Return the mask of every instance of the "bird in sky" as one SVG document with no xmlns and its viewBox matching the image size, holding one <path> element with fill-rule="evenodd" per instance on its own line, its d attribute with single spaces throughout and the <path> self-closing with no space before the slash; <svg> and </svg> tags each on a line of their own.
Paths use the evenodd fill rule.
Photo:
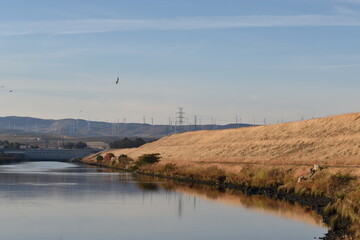
<svg viewBox="0 0 360 240">
<path fill-rule="evenodd" d="M 116 84 L 120 83 L 119 82 L 119 77 L 117 77 Z"/>
<path fill-rule="evenodd" d="M 8 91 L 11 93 L 14 91 L 12 90 Z"/>
</svg>

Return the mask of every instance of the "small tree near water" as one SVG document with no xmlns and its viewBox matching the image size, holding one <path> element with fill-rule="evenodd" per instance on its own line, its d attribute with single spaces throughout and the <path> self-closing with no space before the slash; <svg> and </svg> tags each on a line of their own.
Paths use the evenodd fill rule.
<svg viewBox="0 0 360 240">
<path fill-rule="evenodd" d="M 99 154 L 96 158 L 97 161 L 99 162 L 103 160 L 104 158 L 100 155 Z"/>
<path fill-rule="evenodd" d="M 139 155 L 138 162 L 138 163 L 143 164 L 152 164 L 160 162 L 160 158 L 161 158 L 159 153 L 154 153 L 150 154 L 144 154 L 140 156 Z"/>
</svg>

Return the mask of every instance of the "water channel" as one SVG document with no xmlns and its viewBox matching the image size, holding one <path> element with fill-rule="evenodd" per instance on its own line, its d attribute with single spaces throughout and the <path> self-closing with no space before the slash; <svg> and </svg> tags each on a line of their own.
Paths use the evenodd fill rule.
<svg viewBox="0 0 360 240">
<path fill-rule="evenodd" d="M 328 231 L 322 224 L 321 217 L 309 210 L 298 205 L 259 196 L 247 196 L 234 190 L 221 191 L 205 186 L 192 186 L 171 181 L 126 173 L 117 173 L 104 169 L 64 162 L 27 162 L 0 166 L 0 239 L 9 240 L 122 240 L 174 240 L 197 239 L 212 240 L 225 239 L 258 240 L 262 239 L 271 240 L 303 240 L 321 237 Z"/>
</svg>

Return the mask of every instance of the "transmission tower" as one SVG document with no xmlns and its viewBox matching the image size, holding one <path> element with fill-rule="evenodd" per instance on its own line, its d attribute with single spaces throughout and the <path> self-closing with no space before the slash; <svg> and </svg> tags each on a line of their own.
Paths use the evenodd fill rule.
<svg viewBox="0 0 360 240">
<path fill-rule="evenodd" d="M 178 127 L 178 132 L 182 132 L 183 128 L 182 130 L 182 126 L 184 125 L 185 114 L 182 107 L 179 107 L 179 111 L 175 114 L 177 114 L 176 118 Z"/>
</svg>

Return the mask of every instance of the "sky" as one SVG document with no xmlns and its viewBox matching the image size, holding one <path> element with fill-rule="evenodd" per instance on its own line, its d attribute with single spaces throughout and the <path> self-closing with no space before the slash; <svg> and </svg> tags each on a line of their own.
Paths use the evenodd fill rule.
<svg viewBox="0 0 360 240">
<path fill-rule="evenodd" d="M 313 118 L 359 111 L 360 93 L 360 0 L 123 0 L 61 0 L 0 0 L 0 116 L 27 116 L 51 119 L 78 118 L 101 121 L 142 122 L 144 115 L 146 123 L 164 124 L 175 121 L 179 107 L 183 107 L 188 122 L 193 123 L 196 114 L 198 124 L 226 124 L 237 121 L 246 123 L 267 124 Z M 114 83 L 119 75 L 119 84 Z"/>
</svg>

